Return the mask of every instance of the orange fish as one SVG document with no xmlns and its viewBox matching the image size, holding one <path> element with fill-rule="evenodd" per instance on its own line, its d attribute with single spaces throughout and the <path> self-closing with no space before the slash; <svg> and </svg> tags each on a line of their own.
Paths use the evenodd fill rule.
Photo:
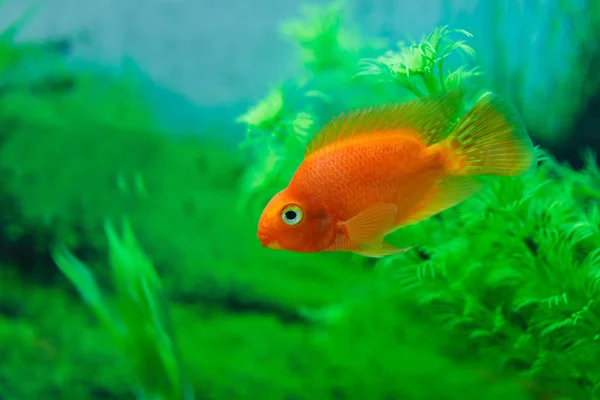
<svg viewBox="0 0 600 400">
<path fill-rule="evenodd" d="M 274 196 L 266 206 L 260 218 L 257 235 L 263 247 L 299 252 L 346 251 L 372 257 L 380 257 L 407 251 L 383 241 L 386 235 L 400 228 L 426 219 L 465 200 L 477 192 L 483 185 L 475 178 L 479 175 L 514 176 L 522 174 L 534 166 L 535 155 L 533 145 L 517 112 L 492 92 L 479 92 L 473 106 L 468 108 L 466 91 L 458 90 L 402 103 L 367 107 L 349 111 L 334 118 L 313 136 L 306 149 L 304 159 L 286 188 Z"/>
</svg>

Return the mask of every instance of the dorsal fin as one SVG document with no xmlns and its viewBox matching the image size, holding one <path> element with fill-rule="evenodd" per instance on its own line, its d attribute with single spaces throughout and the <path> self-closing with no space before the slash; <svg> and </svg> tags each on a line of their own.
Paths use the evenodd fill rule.
<svg viewBox="0 0 600 400">
<path fill-rule="evenodd" d="M 384 104 L 354 109 L 334 117 L 318 131 L 313 136 L 306 148 L 305 157 L 330 144 L 353 137 L 378 131 L 389 131 L 411 129 L 422 135 L 424 141 L 429 145 L 437 142 L 444 137 L 466 111 L 466 92 L 462 90 L 454 90 L 430 97 L 424 97 L 401 103 Z"/>
</svg>

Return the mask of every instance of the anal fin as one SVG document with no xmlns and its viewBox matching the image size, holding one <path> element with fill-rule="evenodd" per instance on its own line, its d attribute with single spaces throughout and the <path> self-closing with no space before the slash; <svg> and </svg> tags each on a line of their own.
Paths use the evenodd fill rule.
<svg viewBox="0 0 600 400">
<path fill-rule="evenodd" d="M 400 254 L 410 250 L 413 247 L 403 248 L 399 248 L 387 242 L 382 242 L 375 244 L 364 244 L 360 245 L 357 249 L 353 249 L 352 252 L 363 256 L 377 258 L 383 257 L 391 255 Z"/>
</svg>

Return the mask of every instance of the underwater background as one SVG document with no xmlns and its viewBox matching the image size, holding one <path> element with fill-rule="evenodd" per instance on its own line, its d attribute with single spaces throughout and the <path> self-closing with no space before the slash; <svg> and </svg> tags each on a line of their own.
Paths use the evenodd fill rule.
<svg viewBox="0 0 600 400">
<path fill-rule="evenodd" d="M 600 146 L 600 0 L 437 0 L 255 1 L 45 1 L 5 0 L 0 2 L 0 387 L 0 400 L 57 399 L 249 399 L 253 400 L 600 399 L 600 171 L 595 153 Z M 390 241 L 412 251 L 375 260 L 347 253 L 302 254 L 262 248 L 256 236 L 257 220 L 268 199 L 288 183 L 312 134 L 337 113 L 355 107 L 408 100 L 468 85 L 489 88 L 515 103 L 538 150 L 538 169 L 518 178 L 491 178 L 483 191 L 458 206 L 391 234 Z"/>
</svg>

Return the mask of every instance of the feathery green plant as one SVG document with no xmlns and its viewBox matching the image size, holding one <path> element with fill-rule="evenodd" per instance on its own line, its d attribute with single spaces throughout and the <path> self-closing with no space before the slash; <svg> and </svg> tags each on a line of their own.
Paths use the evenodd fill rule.
<svg viewBox="0 0 600 400">
<path fill-rule="evenodd" d="M 351 72 L 355 69 L 357 57 L 366 54 L 374 53 L 385 48 L 387 44 L 387 40 L 380 38 L 366 38 L 351 27 L 347 26 L 346 15 L 344 10 L 348 8 L 345 0 L 337 0 L 325 5 L 304 5 L 299 8 L 303 18 L 297 18 L 284 21 L 281 25 L 281 32 L 287 37 L 295 41 L 300 47 L 301 61 L 306 70 L 313 75 L 317 75 L 333 71 Z"/>
<path fill-rule="evenodd" d="M 162 291 L 160 279 L 156 273 L 152 264 L 139 245 L 129 224 L 125 219 L 122 238 L 118 235 L 111 224 L 107 221 L 105 228 L 109 244 L 110 258 L 116 294 L 114 307 L 104 298 L 90 268 L 77 258 L 66 248 L 59 246 L 53 249 L 52 256 L 58 267 L 75 286 L 84 300 L 91 308 L 103 326 L 110 334 L 130 363 L 139 383 L 136 393 L 139 399 L 165 400 L 191 398 L 192 394 L 185 385 L 171 325 L 168 305 Z"/>
<path fill-rule="evenodd" d="M 305 67 L 315 75 L 327 71 L 347 68 L 353 64 L 353 53 L 359 51 L 361 46 L 361 38 L 342 28 L 343 20 L 342 16 L 344 5 L 344 1 L 335 1 L 324 7 L 311 5 L 303 5 L 300 10 L 304 18 L 284 21 L 281 26 L 282 32 L 287 36 L 293 38 L 301 47 L 301 60 Z"/>
<path fill-rule="evenodd" d="M 580 173 L 560 165 L 550 156 L 542 153 L 540 169 L 523 177 L 495 180 L 482 194 L 439 216 L 401 230 L 391 237 L 405 245 L 417 245 L 417 251 L 380 260 L 377 266 L 385 276 L 398 284 L 398 289 L 411 294 L 422 306 L 424 314 L 430 311 L 458 338 L 468 338 L 470 351 L 484 359 L 496 359 L 500 368 L 518 370 L 521 376 L 571 398 L 598 398 L 600 394 L 600 369 L 596 362 L 600 356 L 600 309 L 597 304 L 600 270 L 600 213 L 597 200 L 600 187 L 600 174 L 594 156 L 589 152 L 585 155 L 586 169 Z"/>
<path fill-rule="evenodd" d="M 247 128 L 246 140 L 241 144 L 242 148 L 250 150 L 252 162 L 246 172 L 241 185 L 242 195 L 240 199 L 240 207 L 245 207 L 254 196 L 265 191 L 276 190 L 277 184 L 288 179 L 295 166 L 301 161 L 302 151 L 316 126 L 316 119 L 313 106 L 309 103 L 298 108 L 292 107 L 294 103 L 290 96 L 318 99 L 327 99 L 323 93 L 312 90 L 302 92 L 298 90 L 294 93 L 284 93 L 283 88 L 279 87 L 271 91 L 268 96 L 245 114 L 239 117 L 237 121 L 246 124 Z"/>
<path fill-rule="evenodd" d="M 381 81 L 398 84 L 417 96 L 434 95 L 447 89 L 459 86 L 467 79 L 481 75 L 479 65 L 468 69 L 464 55 L 474 57 L 474 49 L 463 40 L 451 39 L 452 34 L 461 34 L 469 38 L 473 36 L 463 29 L 450 29 L 446 26 L 436 27 L 429 35 L 422 38 L 420 42 L 414 42 L 409 45 L 402 41 L 397 44 L 399 51 L 390 50 L 374 59 L 363 59 L 360 63 L 361 70 L 355 76 L 368 76 Z M 461 54 L 464 64 L 453 71 L 449 69 L 443 69 L 448 57 L 455 54 Z"/>
</svg>

